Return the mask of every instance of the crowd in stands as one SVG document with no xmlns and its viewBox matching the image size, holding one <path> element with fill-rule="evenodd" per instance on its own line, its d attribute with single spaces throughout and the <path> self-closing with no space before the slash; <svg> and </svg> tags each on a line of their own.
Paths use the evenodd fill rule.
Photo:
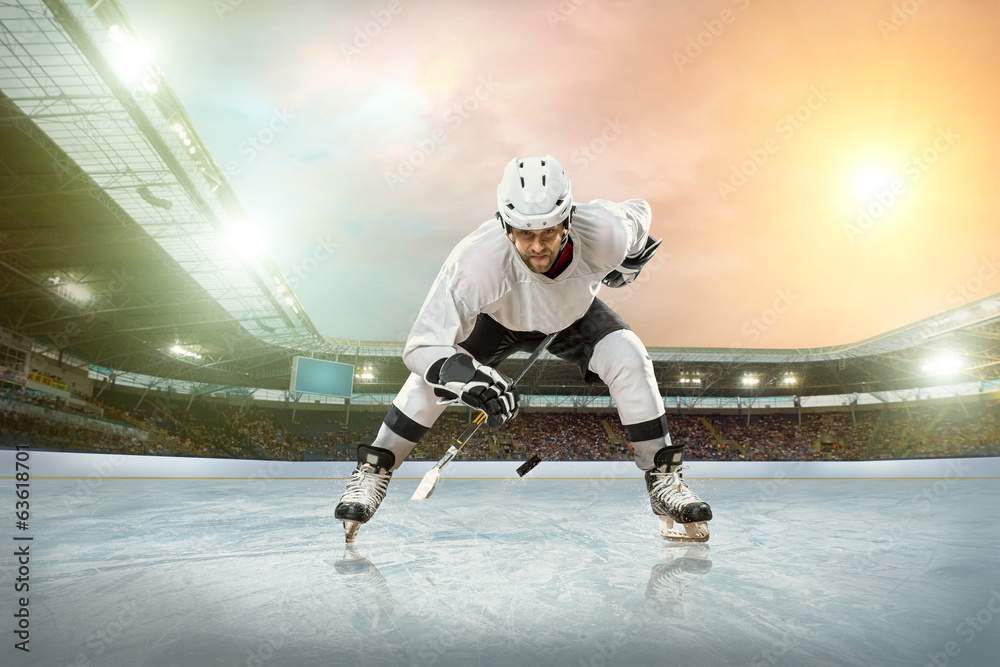
<svg viewBox="0 0 1000 667">
<path fill-rule="evenodd" d="M 16 401 L 45 408 L 49 408 L 60 409 L 62 402 L 58 397 L 45 393 L 26 389 L 19 387 L 10 386 L 0 388 L 0 400 L 12 401 Z"/>
<path fill-rule="evenodd" d="M 997 454 L 1000 437 L 1000 410 L 977 405 L 952 404 L 935 409 L 927 408 L 919 410 L 901 410 L 888 417 L 879 428 L 886 458 L 915 457 L 955 457 Z"/>
<path fill-rule="evenodd" d="M 618 460 L 630 457 L 628 443 L 611 440 L 602 424 L 607 416 L 594 413 L 562 413 L 524 412 L 494 433 L 483 427 L 463 450 L 463 458 L 487 460 L 498 459 L 524 459 L 533 454 L 548 460 Z M 468 426 L 471 415 L 461 411 L 445 413 L 413 451 L 410 458 L 425 459 L 439 459 Z"/>
<path fill-rule="evenodd" d="M 295 461 L 312 460 L 354 460 L 356 445 L 373 441 L 384 416 L 384 409 L 362 409 L 350 413 L 261 407 L 248 400 L 236 405 L 209 399 L 173 401 L 113 391 L 89 401 L 104 411 L 102 422 L 119 424 L 144 432 L 145 439 L 103 432 L 98 428 L 5 410 L 0 411 L 0 447 L 22 440 L 54 449 Z M 872 410 L 795 413 L 755 412 L 749 415 L 685 414 L 667 416 L 672 441 L 685 446 L 686 460 L 765 461 L 1000 455 L 1000 403 L 971 402 Z M 625 430 L 615 412 L 558 412 L 524 411 L 496 432 L 483 428 L 462 452 L 466 460 L 525 459 L 534 453 L 546 460 L 630 460 L 632 453 Z M 472 419 L 469 410 L 447 410 L 413 451 L 410 458 L 435 460 L 441 457 Z M 0 401 L 17 401 L 55 411 L 72 411 L 55 398 L 39 392 L 10 387 L 0 389 Z"/>
<path fill-rule="evenodd" d="M 140 438 L 138 433 L 110 433 L 100 427 L 113 422 L 84 416 L 78 411 L 66 407 L 62 401 L 50 395 L 21 388 L 2 388 L 0 392 L 0 400 L 5 405 L 23 404 L 43 408 L 43 412 L 24 412 L 12 409 L 0 409 L 0 446 L 9 447 L 25 444 L 40 448 L 73 451 L 101 451 L 134 454 L 165 455 L 171 453 L 162 446 L 158 446 Z M 53 417 L 54 412 L 80 416 L 79 423 L 73 423 Z"/>
</svg>

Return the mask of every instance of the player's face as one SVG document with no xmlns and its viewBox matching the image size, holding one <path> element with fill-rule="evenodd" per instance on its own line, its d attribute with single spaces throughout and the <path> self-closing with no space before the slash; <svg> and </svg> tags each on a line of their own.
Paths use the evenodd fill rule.
<svg viewBox="0 0 1000 667">
<path fill-rule="evenodd" d="M 517 251 L 524 262 L 533 272 L 544 273 L 552 267 L 560 250 L 565 222 L 557 226 L 542 230 L 525 230 L 513 229 L 511 237 Z"/>
</svg>

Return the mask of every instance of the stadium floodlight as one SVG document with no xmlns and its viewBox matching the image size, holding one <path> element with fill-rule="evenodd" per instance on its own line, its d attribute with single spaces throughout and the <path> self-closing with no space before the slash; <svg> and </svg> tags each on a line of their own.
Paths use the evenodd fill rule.
<svg viewBox="0 0 1000 667">
<path fill-rule="evenodd" d="M 798 383 L 798 378 L 792 374 L 787 374 L 782 378 L 782 383 L 786 385 L 794 385 Z"/>
<path fill-rule="evenodd" d="M 684 384 L 698 384 L 700 385 L 702 381 L 700 377 L 691 377 L 694 376 L 700 376 L 701 372 L 682 371 L 682 373 L 678 379 L 678 382 Z"/>
<path fill-rule="evenodd" d="M 51 276 L 48 280 L 49 284 L 55 288 L 56 293 L 70 301 L 79 305 L 85 304 L 89 302 L 94 298 L 91 292 L 85 285 L 65 280 L 59 276 Z"/>
<path fill-rule="evenodd" d="M 93 298 L 92 295 L 85 285 L 73 283 L 66 283 L 61 285 L 61 289 L 66 293 L 69 298 L 75 301 L 83 303 L 89 302 Z"/>
<path fill-rule="evenodd" d="M 257 226 L 248 220 L 233 221 L 226 225 L 226 234 L 228 245 L 232 248 L 242 257 L 249 259 L 254 259 L 265 253 L 266 245 Z"/>
<path fill-rule="evenodd" d="M 953 374 L 961 371 L 964 365 L 964 361 L 961 356 L 953 352 L 943 352 L 925 361 L 921 368 L 927 375 L 938 375 Z"/>
<path fill-rule="evenodd" d="M 135 40 L 117 25 L 109 27 L 109 35 L 117 47 L 113 60 L 113 64 L 116 70 L 126 82 L 131 83 L 137 82 L 146 75 L 151 61 L 150 55 L 142 45 Z"/>
<path fill-rule="evenodd" d="M 177 343 L 170 348 L 170 352 L 176 356 L 196 359 L 200 360 L 203 356 L 199 354 L 182 347 Z"/>
<path fill-rule="evenodd" d="M 742 382 L 743 386 L 751 387 L 756 386 L 760 383 L 760 378 L 756 376 L 747 374 L 743 377 Z"/>
</svg>

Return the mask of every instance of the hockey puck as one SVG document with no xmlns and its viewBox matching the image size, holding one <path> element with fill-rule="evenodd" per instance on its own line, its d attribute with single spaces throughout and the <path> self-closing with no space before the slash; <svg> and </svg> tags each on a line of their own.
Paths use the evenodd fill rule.
<svg viewBox="0 0 1000 667">
<path fill-rule="evenodd" d="M 539 464 L 543 460 L 537 455 L 532 455 L 525 463 L 518 467 L 516 471 L 521 478 Z"/>
</svg>

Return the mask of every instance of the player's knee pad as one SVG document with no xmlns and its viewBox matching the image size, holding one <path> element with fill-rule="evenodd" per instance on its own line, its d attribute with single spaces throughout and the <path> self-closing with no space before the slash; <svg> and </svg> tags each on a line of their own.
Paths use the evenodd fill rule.
<svg viewBox="0 0 1000 667">
<path fill-rule="evenodd" d="M 632 424 L 650 420 L 663 413 L 663 406 L 650 357 L 638 337 L 630 330 L 620 330 L 608 334 L 597 344 L 590 366 L 591 371 L 597 373 L 608 386 L 619 412 L 623 424 Z"/>
<path fill-rule="evenodd" d="M 597 373 L 605 383 L 611 386 L 622 378 L 631 374 L 638 374 L 644 376 L 647 365 L 652 370 L 651 360 L 642 342 L 634 332 L 628 329 L 623 329 L 608 334 L 596 344 L 591 360 L 590 368 L 593 372 Z"/>
<path fill-rule="evenodd" d="M 419 374 L 411 373 L 392 403 L 392 408 L 385 422 L 397 433 L 415 442 L 420 438 L 409 438 L 407 433 L 401 431 L 407 427 L 407 419 L 420 427 L 424 427 L 424 431 L 435 423 L 437 419 L 445 409 L 446 405 L 439 405 L 433 389 Z"/>
</svg>

